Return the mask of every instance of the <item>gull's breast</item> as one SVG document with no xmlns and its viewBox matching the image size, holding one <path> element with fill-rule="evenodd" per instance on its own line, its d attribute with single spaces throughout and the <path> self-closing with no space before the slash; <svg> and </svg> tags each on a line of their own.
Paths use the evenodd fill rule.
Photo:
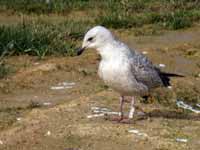
<svg viewBox="0 0 200 150">
<path fill-rule="evenodd" d="M 120 61 L 118 58 L 118 60 L 108 61 L 101 61 L 99 67 L 98 73 L 101 79 L 102 78 L 106 84 L 118 92 L 123 95 L 145 95 L 143 94 L 147 92 L 147 90 L 146 86 L 143 85 L 138 83 L 137 82 L 133 75 L 132 76 L 130 65 L 127 60 Z"/>
</svg>

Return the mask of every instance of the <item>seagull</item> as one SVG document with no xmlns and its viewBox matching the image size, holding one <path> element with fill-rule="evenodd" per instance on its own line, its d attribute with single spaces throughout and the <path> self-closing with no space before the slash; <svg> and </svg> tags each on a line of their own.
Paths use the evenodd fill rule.
<svg viewBox="0 0 200 150">
<path fill-rule="evenodd" d="M 141 97 L 148 96 L 151 90 L 158 87 L 165 86 L 170 86 L 169 80 L 169 76 L 179 76 L 179 75 L 161 72 L 158 68 L 156 68 L 148 58 L 144 55 L 140 53 L 133 49 L 131 49 L 124 43 L 120 41 L 106 28 L 102 26 L 96 26 L 91 29 L 85 34 L 81 48 L 77 50 L 77 55 L 81 55 L 85 49 L 91 48 L 97 50 L 101 57 L 101 59 L 98 70 L 98 74 L 100 77 L 107 85 L 120 94 L 120 113 L 119 117 L 113 120 L 121 122 L 125 119 L 123 111 L 123 107 L 125 100 L 125 96 L 131 96 L 131 105 L 129 114 L 127 120 L 129 120 L 133 118 L 135 111 L 135 101 L 136 97 L 141 96 Z"/>
</svg>

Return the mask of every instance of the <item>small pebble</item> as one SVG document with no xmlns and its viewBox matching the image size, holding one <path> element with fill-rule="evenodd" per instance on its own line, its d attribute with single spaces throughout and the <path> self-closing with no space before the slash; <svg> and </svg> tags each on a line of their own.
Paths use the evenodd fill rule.
<svg viewBox="0 0 200 150">
<path fill-rule="evenodd" d="M 147 51 L 143 51 L 142 54 L 144 54 L 144 55 L 149 53 Z"/>
<path fill-rule="evenodd" d="M 189 141 L 187 140 L 189 139 L 177 138 L 176 139 L 177 142 L 181 142 L 185 143 Z"/>
<path fill-rule="evenodd" d="M 48 132 L 44 135 L 46 136 L 50 136 L 51 134 L 51 132 L 50 131 L 46 131 Z"/>
<path fill-rule="evenodd" d="M 160 65 L 158 66 L 163 68 L 167 66 L 164 64 L 158 64 Z"/>
<path fill-rule="evenodd" d="M 0 141 L 0 145 L 3 145 L 3 141 L 1 139 Z"/>
<path fill-rule="evenodd" d="M 49 102 L 44 102 L 43 104 L 44 106 L 48 106 L 52 104 Z"/>
<path fill-rule="evenodd" d="M 166 88 L 171 89 L 172 89 L 172 86 L 169 86 Z"/>
<path fill-rule="evenodd" d="M 22 120 L 21 119 L 20 117 L 15 119 L 18 121 Z"/>
<path fill-rule="evenodd" d="M 138 134 L 140 132 L 137 130 L 132 129 L 127 132 L 132 133 Z"/>
</svg>

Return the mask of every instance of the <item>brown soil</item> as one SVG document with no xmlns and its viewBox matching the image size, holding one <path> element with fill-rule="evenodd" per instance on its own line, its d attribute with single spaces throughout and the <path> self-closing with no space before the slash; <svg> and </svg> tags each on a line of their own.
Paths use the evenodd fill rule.
<svg viewBox="0 0 200 150">
<path fill-rule="evenodd" d="M 186 77 L 172 79 L 172 89 L 162 89 L 153 94 L 154 98 L 147 104 L 137 101 L 137 107 L 147 113 L 143 119 L 138 116 L 134 119 L 134 123 L 128 124 L 123 124 L 117 123 L 107 120 L 103 117 L 88 119 L 86 115 L 90 115 L 92 106 L 106 107 L 114 111 L 119 111 L 118 94 L 105 86 L 103 82 L 97 77 L 97 70 L 99 59 L 94 50 L 89 50 L 81 56 L 77 57 L 47 57 L 43 60 L 28 56 L 17 56 L 9 58 L 5 61 L 16 71 L 0 81 L 0 108 L 1 112 L 0 119 L 0 149 L 5 150 L 70 150 L 101 150 L 112 149 L 119 150 L 124 149 L 147 150 L 198 150 L 200 146 L 200 116 L 196 114 L 175 107 L 175 102 L 177 98 L 181 98 L 191 104 L 200 103 L 200 77 L 197 76 L 200 72 L 200 45 L 199 28 L 195 27 L 186 31 L 168 32 L 163 35 L 155 36 L 134 37 L 129 34 L 116 33 L 119 37 L 133 48 L 138 48 L 138 50 L 148 52 L 147 56 L 156 64 L 166 64 L 164 71 L 182 74 Z M 64 81 L 71 82 L 75 82 L 74 88 L 61 90 L 52 90 L 51 87 L 55 86 L 59 83 Z M 147 134 L 147 136 L 139 135 L 127 132 L 130 129 L 136 129 L 143 133 Z M 175 141 L 177 138 L 187 139 L 187 143 Z M 51 103 L 48 107 L 43 104 L 47 102 Z M 128 104 L 125 110 L 128 111 Z M 17 117 L 22 119 L 17 121 Z"/>
</svg>

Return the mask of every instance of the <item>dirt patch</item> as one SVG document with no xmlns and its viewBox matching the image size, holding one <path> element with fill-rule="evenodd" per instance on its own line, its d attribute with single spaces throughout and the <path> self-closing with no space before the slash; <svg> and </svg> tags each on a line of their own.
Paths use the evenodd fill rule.
<svg viewBox="0 0 200 150">
<path fill-rule="evenodd" d="M 43 60 L 28 56 L 20 56 L 8 58 L 6 61 L 16 72 L 1 80 L 0 87 L 0 108 L 1 112 L 0 119 L 0 149 L 15 150 L 31 149 L 44 150 L 59 149 L 63 150 L 71 148 L 80 150 L 84 149 L 88 150 L 115 149 L 148 149 L 152 150 L 171 149 L 184 150 L 191 149 L 198 149 L 200 145 L 199 141 L 200 137 L 199 128 L 200 124 L 199 115 L 187 111 L 176 107 L 175 101 L 179 98 L 192 105 L 199 103 L 200 83 L 200 78 L 196 75 L 200 73 L 199 60 L 199 56 L 195 55 L 187 55 L 187 49 L 198 49 L 199 32 L 196 28 L 183 31 L 166 33 L 166 35 L 153 37 L 133 37 L 130 35 L 117 34 L 132 47 L 136 47 L 142 52 L 147 51 L 146 55 L 156 64 L 165 64 L 164 71 L 169 72 L 184 74 L 185 78 L 176 78 L 172 79 L 172 89 L 161 89 L 161 92 L 156 91 L 153 98 L 147 102 L 138 100 L 136 105 L 138 110 L 142 110 L 146 113 L 146 117 L 142 118 L 136 116 L 133 124 L 121 124 L 110 121 L 103 117 L 87 119 L 87 116 L 92 114 L 91 107 L 105 107 L 117 112 L 119 106 L 118 97 L 119 95 L 106 86 L 97 76 L 97 69 L 99 60 L 99 56 L 93 50 L 89 50 L 80 57 L 47 57 Z M 52 90 L 51 87 L 59 85 L 64 82 L 74 82 L 73 87 L 59 90 Z M 131 128 L 148 136 L 143 136 L 133 133 L 128 132 Z M 176 139 L 187 139 L 187 142 L 180 142 Z M 129 104 L 124 108 L 128 113 Z"/>
</svg>

